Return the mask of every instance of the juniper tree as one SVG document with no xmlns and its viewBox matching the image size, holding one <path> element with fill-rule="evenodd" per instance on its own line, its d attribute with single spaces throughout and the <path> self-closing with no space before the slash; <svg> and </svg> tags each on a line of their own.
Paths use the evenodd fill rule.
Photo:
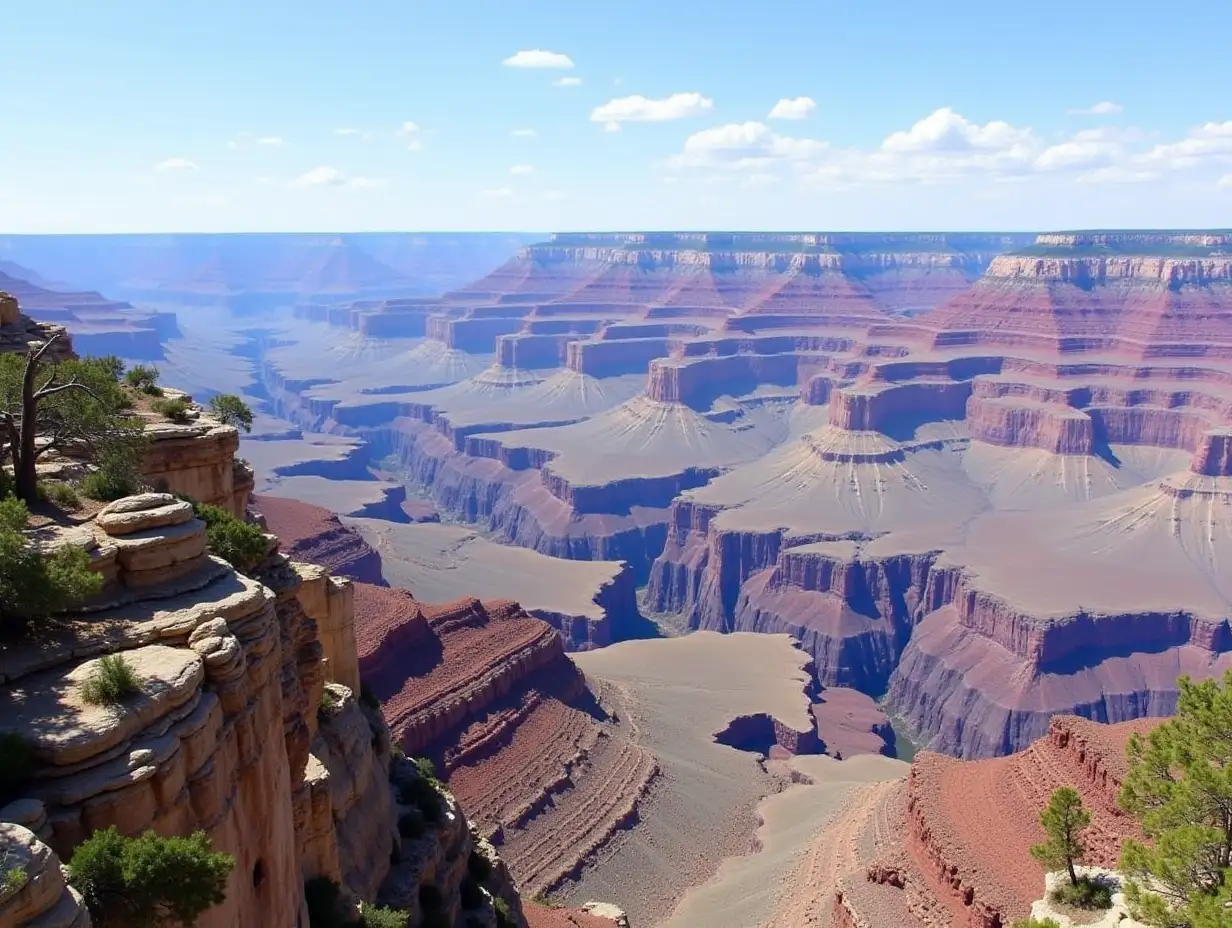
<svg viewBox="0 0 1232 928">
<path fill-rule="evenodd" d="M 1090 813 L 1083 807 L 1081 797 L 1073 787 L 1061 787 L 1054 791 L 1047 806 L 1040 814 L 1040 821 L 1047 834 L 1047 842 L 1032 847 L 1029 852 L 1050 870 L 1065 869 L 1073 886 L 1078 886 L 1078 877 L 1075 867 L 1075 863 L 1081 863 L 1086 850 L 1081 840 L 1081 834 L 1090 824 Z"/>
</svg>

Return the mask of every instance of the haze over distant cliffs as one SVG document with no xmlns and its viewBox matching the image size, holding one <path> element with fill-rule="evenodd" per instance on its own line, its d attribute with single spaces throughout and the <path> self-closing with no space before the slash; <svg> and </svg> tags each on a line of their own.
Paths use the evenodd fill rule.
<svg viewBox="0 0 1232 928">
<path fill-rule="evenodd" d="M 644 589 L 643 609 L 682 627 L 793 633 L 811 651 L 820 681 L 882 694 L 925 742 L 968 757 L 1004 753 L 1043 735 L 1050 715 L 1063 710 L 1110 721 L 1171 711 L 1177 673 L 1210 674 L 1230 661 L 1228 554 L 1232 495 L 1232 260 L 1227 233 L 1134 232 L 1041 235 L 676 234 L 562 235 L 528 248 L 485 278 L 442 297 L 305 308 L 257 363 L 272 410 L 305 428 L 358 436 L 385 473 L 430 496 L 445 515 L 478 523 L 507 541 L 556 557 L 627 561 Z M 321 324 L 331 328 L 328 370 L 312 357 Z"/>
</svg>

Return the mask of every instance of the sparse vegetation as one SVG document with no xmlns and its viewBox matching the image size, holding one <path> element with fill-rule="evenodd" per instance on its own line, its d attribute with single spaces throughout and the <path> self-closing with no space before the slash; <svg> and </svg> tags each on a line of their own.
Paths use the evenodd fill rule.
<svg viewBox="0 0 1232 928">
<path fill-rule="evenodd" d="M 81 502 L 76 490 L 71 484 L 59 481 L 48 481 L 39 484 L 39 495 L 62 510 L 75 510 L 80 508 Z"/>
<path fill-rule="evenodd" d="M 137 493 L 142 489 L 141 460 L 141 442 L 117 443 L 104 450 L 96 460 L 97 470 L 87 475 L 80 483 L 81 493 L 89 498 L 102 501 L 111 501 Z"/>
<path fill-rule="evenodd" d="M 230 855 L 212 851 L 210 837 L 200 829 L 188 837 L 163 837 L 150 830 L 136 839 L 124 837 L 113 827 L 95 833 L 75 849 L 69 865 L 69 882 L 83 895 L 95 923 L 103 927 L 146 928 L 167 924 L 192 925 L 204 911 L 224 901 L 226 881 L 235 863 Z"/>
<path fill-rule="evenodd" d="M 37 500 L 37 462 L 45 456 L 64 453 L 98 462 L 112 449 L 140 443 L 143 435 L 142 420 L 126 412 L 132 404 L 119 382 L 122 365 L 116 358 L 90 358 L 52 363 L 47 354 L 63 336 L 57 335 L 23 355 L 10 353 L 0 354 L 0 427 L 7 441 L 0 447 L 0 468 L 11 458 L 14 470 L 13 493 L 28 504 Z"/>
<path fill-rule="evenodd" d="M 23 533 L 29 513 L 22 501 L 11 496 L 0 500 L 0 631 L 21 631 L 30 620 L 43 618 L 98 593 L 103 579 L 89 569 L 89 558 L 85 551 L 73 545 L 67 545 L 47 554 L 33 544 Z"/>
<path fill-rule="evenodd" d="M 188 424 L 191 420 L 191 405 L 184 397 L 161 397 L 153 400 L 150 405 L 152 410 L 159 415 L 176 424 Z"/>
<path fill-rule="evenodd" d="M 4 869 L 0 879 L 0 895 L 9 895 L 16 892 L 22 888 L 28 880 L 28 874 L 24 867 L 15 866 Z"/>
<path fill-rule="evenodd" d="M 430 758 L 424 757 L 418 757 L 413 761 L 416 767 L 421 776 L 430 781 L 435 781 L 437 780 L 434 762 Z"/>
<path fill-rule="evenodd" d="M 498 928 L 515 928 L 516 922 L 512 916 L 512 913 L 508 903 L 501 897 L 498 896 L 493 899 L 493 906 L 495 911 L 497 924 Z"/>
<path fill-rule="evenodd" d="M 88 703 L 95 705 L 118 705 L 127 697 L 140 691 L 140 681 L 130 662 L 121 653 L 100 658 L 89 676 L 81 685 L 81 696 Z"/>
<path fill-rule="evenodd" d="M 336 713 L 341 706 L 342 702 L 338 695 L 327 686 L 322 692 L 319 708 L 320 715 L 327 717 Z"/>
<path fill-rule="evenodd" d="M 207 504 L 194 504 L 194 509 L 198 518 L 205 522 L 207 529 L 207 543 L 210 553 L 222 558 L 240 572 L 247 573 L 260 564 L 266 557 L 267 543 L 264 534 L 258 525 L 240 520 L 222 508 Z"/>
<path fill-rule="evenodd" d="M 1232 671 L 1221 679 L 1197 682 L 1181 677 L 1176 716 L 1152 730 L 1145 738 L 1135 733 L 1127 747 L 1130 768 L 1117 802 L 1141 823 L 1150 845 L 1131 840 L 1125 841 L 1119 867 L 1127 876 L 1126 897 L 1135 918 L 1147 924 L 1172 928 L 1212 928 L 1229 924 L 1228 905 L 1232 900 L 1232 779 Z"/>
<path fill-rule="evenodd" d="M 360 925 L 364 928 L 406 928 L 410 917 L 408 912 L 390 907 L 364 905 L 361 910 Z"/>
<path fill-rule="evenodd" d="M 443 804 L 441 795 L 433 781 L 419 776 L 408 778 L 399 784 L 399 800 L 402 804 L 416 807 L 426 823 L 434 825 L 440 822 L 443 816 Z"/>
<path fill-rule="evenodd" d="M 1066 884 L 1052 891 L 1049 897 L 1053 903 L 1089 910 L 1103 910 L 1111 907 L 1113 891 L 1110 883 L 1090 878 L 1079 878 L 1076 884 Z"/>
<path fill-rule="evenodd" d="M 136 364 L 125 374 L 125 381 L 129 387 L 143 394 L 156 397 L 161 397 L 164 391 L 158 384 L 160 372 L 157 366 Z"/>
<path fill-rule="evenodd" d="M 253 416 L 252 409 L 235 394 L 217 394 L 210 400 L 210 409 L 212 414 L 223 423 L 239 428 L 248 433 L 252 432 Z"/>
</svg>

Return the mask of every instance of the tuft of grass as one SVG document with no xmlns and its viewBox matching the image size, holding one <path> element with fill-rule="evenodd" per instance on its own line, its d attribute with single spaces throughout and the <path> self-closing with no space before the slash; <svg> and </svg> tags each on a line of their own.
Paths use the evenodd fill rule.
<svg viewBox="0 0 1232 928">
<path fill-rule="evenodd" d="M 17 866 L 5 870 L 0 878 L 0 894 L 5 895 L 11 894 L 16 892 L 24 886 L 28 880 L 28 874 L 24 867 Z"/>
<path fill-rule="evenodd" d="M 337 694 L 328 688 L 325 688 L 322 692 L 319 708 L 319 714 L 327 717 L 336 713 L 343 703 Z"/>
<path fill-rule="evenodd" d="M 102 656 L 89 676 L 81 685 L 81 696 L 88 703 L 95 705 L 118 705 L 127 697 L 140 691 L 140 682 L 132 665 L 122 654 Z"/>
<path fill-rule="evenodd" d="M 186 424 L 191 421 L 190 412 L 191 406 L 183 397 L 163 398 L 155 399 L 151 404 L 152 410 L 175 424 Z"/>
<path fill-rule="evenodd" d="M 76 510 L 80 508 L 81 503 L 77 492 L 71 484 L 58 481 L 49 481 L 38 485 L 39 495 L 63 510 Z"/>
</svg>

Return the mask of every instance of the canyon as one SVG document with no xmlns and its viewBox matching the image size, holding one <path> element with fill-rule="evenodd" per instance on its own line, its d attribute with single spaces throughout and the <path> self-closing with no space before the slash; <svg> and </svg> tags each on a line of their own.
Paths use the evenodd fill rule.
<svg viewBox="0 0 1232 928">
<path fill-rule="evenodd" d="M 1043 894 L 1044 874 L 1025 850 L 1042 837 L 1034 815 L 1056 785 L 1077 785 L 1096 814 L 1096 862 L 1110 863 L 1131 826 L 1114 807 L 1127 735 L 1174 711 L 1178 675 L 1206 677 L 1232 667 L 1232 586 L 1222 565 L 1232 547 L 1232 242 L 1228 233 L 1048 233 L 1044 234 L 567 233 L 528 245 L 484 276 L 417 291 L 353 254 L 367 239 L 331 244 L 320 278 L 291 263 L 286 286 L 256 285 L 221 261 L 222 297 L 204 297 L 209 273 L 138 288 L 135 270 L 113 291 L 143 307 L 190 306 L 158 340 L 166 380 L 195 393 L 239 392 L 258 412 L 252 433 L 156 424 L 146 469 L 153 485 L 253 514 L 278 541 L 275 553 L 343 604 L 316 632 L 331 668 L 378 699 L 390 743 L 433 761 L 480 842 L 498 854 L 532 927 L 589 923 L 584 901 L 613 900 L 639 925 L 1005 926 Z M 38 267 L 63 295 L 107 280 L 65 275 L 60 258 Z M 88 326 L 85 311 L 51 318 L 71 331 Z M 546 908 L 526 900 L 541 894 L 576 908 Z M 1006 821 L 995 847 L 983 821 Z"/>
</svg>

